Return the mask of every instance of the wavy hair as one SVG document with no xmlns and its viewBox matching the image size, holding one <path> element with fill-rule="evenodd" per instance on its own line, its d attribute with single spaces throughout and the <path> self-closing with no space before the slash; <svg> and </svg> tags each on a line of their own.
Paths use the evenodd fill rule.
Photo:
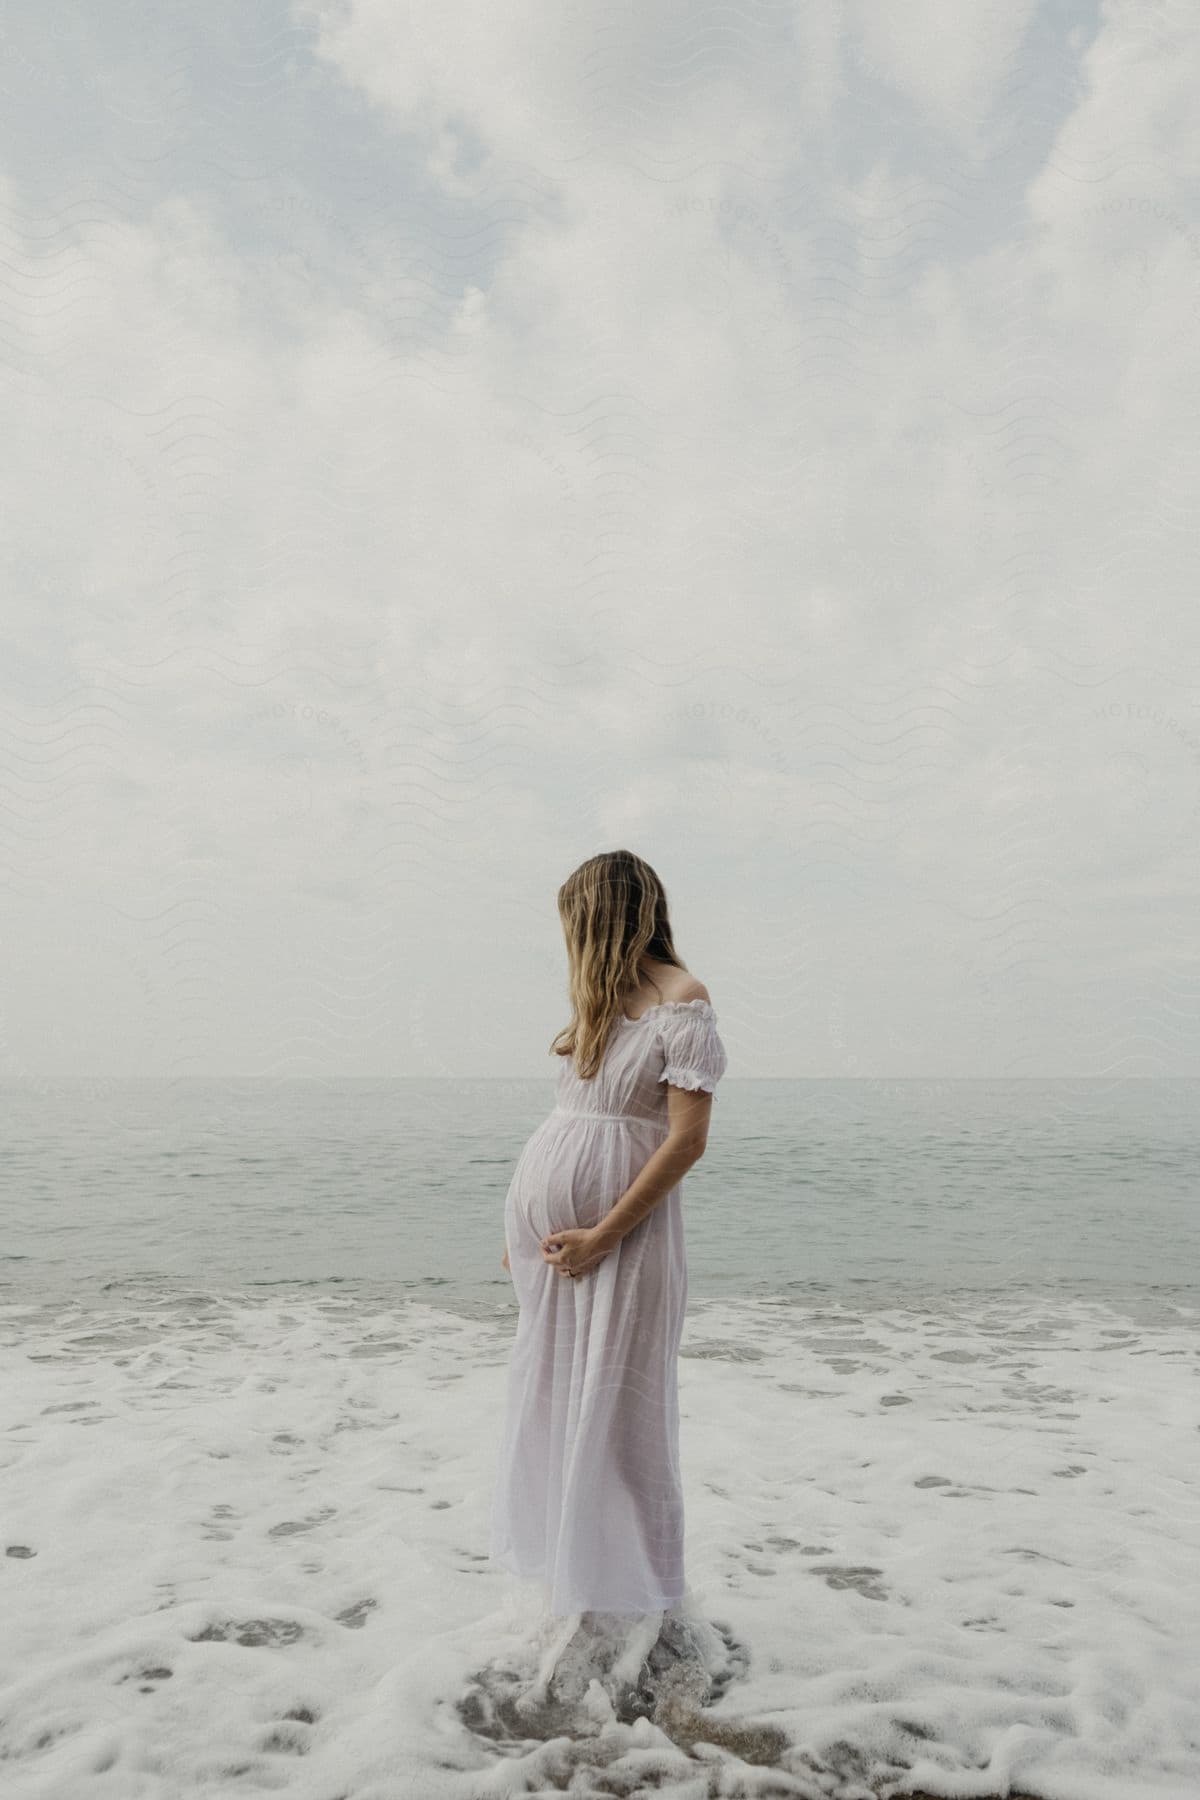
<svg viewBox="0 0 1200 1800">
<path fill-rule="evenodd" d="M 674 948 L 665 889 L 654 870 L 632 851 L 618 850 L 595 855 L 578 866 L 558 889 L 557 902 L 569 958 L 569 996 L 572 1007 L 571 1021 L 552 1040 L 551 1052 L 561 1056 L 573 1055 L 580 1078 L 592 1079 L 599 1067 L 611 1032 L 624 1015 L 625 995 L 641 983 L 640 959 L 645 955 L 686 971 Z"/>
</svg>

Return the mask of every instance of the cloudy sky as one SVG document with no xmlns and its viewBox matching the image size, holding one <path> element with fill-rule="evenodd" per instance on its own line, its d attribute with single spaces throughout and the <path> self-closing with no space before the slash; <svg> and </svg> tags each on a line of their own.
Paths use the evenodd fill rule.
<svg viewBox="0 0 1200 1800">
<path fill-rule="evenodd" d="M 1 187 L 4 410 L 0 1076 L 544 1075 L 567 993 L 555 889 L 584 856 L 628 846 L 665 880 L 681 956 L 713 993 L 733 1076 L 1200 1075 L 1200 623 L 1196 602 L 1200 371 L 1200 22 L 1186 5 L 765 0 L 729 7 L 361 0 L 150 7 L 49 2 L 6 19 Z"/>
</svg>

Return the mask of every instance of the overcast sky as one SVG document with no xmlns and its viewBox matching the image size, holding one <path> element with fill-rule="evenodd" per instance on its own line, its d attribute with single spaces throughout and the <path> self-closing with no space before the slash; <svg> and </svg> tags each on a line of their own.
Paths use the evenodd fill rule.
<svg viewBox="0 0 1200 1800">
<path fill-rule="evenodd" d="M 6 17 L 2 156 L 5 642 L 0 681 L 1 1076 L 545 1075 L 567 993 L 555 889 L 583 857 L 628 846 L 662 875 L 683 960 L 710 987 L 734 1076 L 1200 1075 L 1200 618 L 1197 611 L 1200 360 L 1200 20 L 1184 5 L 975 3 L 527 4 L 461 0 L 95 8 L 53 1 Z"/>
</svg>

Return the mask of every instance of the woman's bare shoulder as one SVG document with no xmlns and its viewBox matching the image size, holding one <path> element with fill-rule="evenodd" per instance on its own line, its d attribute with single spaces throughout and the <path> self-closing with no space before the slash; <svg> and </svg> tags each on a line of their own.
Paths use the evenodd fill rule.
<svg viewBox="0 0 1200 1800">
<path fill-rule="evenodd" d="M 711 996 L 705 984 L 690 973 L 682 976 L 678 982 L 673 984 L 666 997 L 673 1002 L 687 1002 L 693 1000 L 703 1000 L 711 1004 Z"/>
</svg>

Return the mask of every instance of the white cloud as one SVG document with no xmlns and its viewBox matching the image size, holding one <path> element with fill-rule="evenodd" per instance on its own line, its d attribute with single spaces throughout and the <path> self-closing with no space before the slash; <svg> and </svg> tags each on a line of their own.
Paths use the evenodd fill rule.
<svg viewBox="0 0 1200 1800">
<path fill-rule="evenodd" d="M 860 14 L 854 39 L 830 9 L 726 18 L 655 6 L 633 16 L 355 3 L 304 15 L 320 80 L 223 94 L 227 142 L 158 192 L 121 185 L 127 161 L 147 148 L 131 106 L 88 211 L 83 164 L 49 198 L 11 174 L 9 254 L 18 257 L 10 335 L 12 585 L 28 611 L 6 703 L 8 931 L 34 947 L 6 1019 L 9 1068 L 406 1072 L 451 1065 L 465 1017 L 478 1067 L 540 1068 L 547 969 L 560 954 L 553 889 L 582 855 L 626 841 L 658 864 L 691 930 L 681 948 L 737 1020 L 745 1073 L 924 1073 L 1103 1072 L 1118 994 L 1132 1043 L 1163 997 L 1138 991 L 1146 925 L 1098 906 L 1104 883 L 1138 871 L 1138 894 L 1177 896 L 1200 795 L 1192 581 L 1197 252 L 1185 197 L 1196 129 L 1182 99 L 1197 70 L 1194 37 L 1155 42 L 1110 8 L 1095 40 L 1063 38 L 1062 106 L 1038 169 L 978 157 L 1006 107 L 1021 109 L 1029 9 Z M 1156 963 L 1188 1024 L 1183 1067 L 1198 1049 L 1183 933 Z M 862 113 L 864 61 L 906 104 L 885 134 Z M 64 936 L 89 947 L 70 977 L 52 971 Z"/>
<path fill-rule="evenodd" d="M 909 99 L 932 128 L 971 147 L 987 141 L 984 128 L 995 114 L 1010 115 L 1015 73 L 1031 74 L 1034 57 L 1027 58 L 1026 35 L 1038 11 L 1033 0 L 997 4 L 997 0 L 965 0 L 951 9 L 935 0 L 913 0 L 902 9 L 879 4 L 879 0 L 849 0 L 845 13 L 851 62 L 860 72 Z"/>
</svg>

